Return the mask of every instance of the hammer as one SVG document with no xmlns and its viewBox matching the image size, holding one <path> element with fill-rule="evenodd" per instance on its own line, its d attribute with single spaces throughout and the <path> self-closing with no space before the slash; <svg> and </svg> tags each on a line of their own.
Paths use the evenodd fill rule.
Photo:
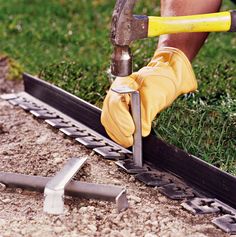
<svg viewBox="0 0 236 237">
<path fill-rule="evenodd" d="M 232 32 L 236 32 L 236 10 L 217 13 L 194 15 L 188 16 L 166 17 L 162 17 L 139 15 L 133 15 L 133 9 L 137 0 L 117 0 L 113 13 L 111 27 L 111 41 L 114 46 L 114 50 L 112 55 L 111 70 L 112 75 L 123 77 L 132 74 L 132 56 L 130 48 L 131 43 L 135 40 L 158 36 L 165 34 L 170 34 L 188 32 L 224 32 L 228 31 Z"/>
</svg>

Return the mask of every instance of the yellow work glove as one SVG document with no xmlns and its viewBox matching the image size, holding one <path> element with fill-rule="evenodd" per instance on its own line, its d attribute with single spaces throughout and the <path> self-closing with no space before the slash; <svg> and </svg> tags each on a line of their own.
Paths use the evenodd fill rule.
<svg viewBox="0 0 236 237">
<path fill-rule="evenodd" d="M 189 61 L 183 52 L 178 49 L 169 47 L 165 47 L 157 50 L 149 64 L 130 76 L 126 77 L 117 77 L 110 88 L 114 88 L 122 86 L 127 86 L 140 92 L 141 102 L 142 137 L 150 134 L 152 121 L 159 112 L 171 105 L 174 100 L 180 95 L 194 91 L 197 89 L 197 84 L 195 76 Z M 130 94 L 121 95 L 114 92 L 110 89 L 104 101 L 101 118 L 102 125 L 104 126 L 109 136 L 116 142 L 125 147 L 130 147 L 133 143 L 133 135 L 135 128 L 133 120 L 130 111 Z"/>
</svg>

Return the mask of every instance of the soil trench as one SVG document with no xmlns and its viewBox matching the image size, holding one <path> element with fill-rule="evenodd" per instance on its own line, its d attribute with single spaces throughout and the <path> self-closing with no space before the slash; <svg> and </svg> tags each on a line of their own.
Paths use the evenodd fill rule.
<svg viewBox="0 0 236 237">
<path fill-rule="evenodd" d="M 80 157 L 87 156 L 88 160 L 81 172 L 77 175 L 75 179 L 89 182 L 118 185 L 126 187 L 130 208 L 118 214 L 114 203 L 92 200 L 79 199 L 67 197 L 65 201 L 65 214 L 57 216 L 43 213 L 43 194 L 19 189 L 9 189 L 1 186 L 0 201 L 0 236 L 6 237 L 30 236 L 38 237 L 47 236 L 91 236 L 132 237 L 139 236 L 152 237 L 156 236 L 165 237 L 202 237 L 206 236 L 215 237 L 225 237 L 229 235 L 216 228 L 211 222 L 213 215 L 195 216 L 182 209 L 179 202 L 170 200 L 159 193 L 157 189 L 147 187 L 129 175 L 119 171 L 113 161 L 104 160 L 100 157 L 71 139 L 65 138 L 63 134 L 51 128 L 41 120 L 34 119 L 32 115 L 28 114 L 21 109 L 10 105 L 7 101 L 0 100 L 0 171 L 45 176 L 52 176 L 61 169 L 67 160 L 73 157 Z"/>
</svg>

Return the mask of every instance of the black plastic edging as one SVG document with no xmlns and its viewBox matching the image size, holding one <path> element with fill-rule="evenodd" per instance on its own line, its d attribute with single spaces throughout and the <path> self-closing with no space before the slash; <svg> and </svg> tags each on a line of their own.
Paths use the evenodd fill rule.
<svg viewBox="0 0 236 237">
<path fill-rule="evenodd" d="M 191 155 L 172 145 L 167 144 L 152 134 L 143 139 L 143 152 L 144 160 L 150 163 L 157 168 L 161 168 L 174 174 L 179 177 L 183 178 L 187 183 L 192 185 L 236 209 L 236 177 L 229 174 L 207 163 L 196 157 Z M 81 99 L 59 88 L 44 81 L 34 77 L 28 74 L 24 74 L 25 92 L 55 108 L 56 109 L 70 117 L 87 126 L 104 136 L 108 137 L 100 122 L 101 110 Z"/>
<path fill-rule="evenodd" d="M 100 109 L 73 95 L 51 84 L 41 80 L 28 74 L 24 73 L 23 75 L 24 81 L 25 92 L 53 107 L 63 113 L 89 127 L 97 132 L 102 135 L 107 136 L 105 131 L 103 127 L 100 122 L 100 113 L 101 113 Z"/>
</svg>

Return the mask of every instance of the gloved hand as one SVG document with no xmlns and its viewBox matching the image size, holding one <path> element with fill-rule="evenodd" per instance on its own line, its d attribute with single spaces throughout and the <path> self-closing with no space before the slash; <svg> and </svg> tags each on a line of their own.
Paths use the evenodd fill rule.
<svg viewBox="0 0 236 237">
<path fill-rule="evenodd" d="M 188 93 L 197 89 L 197 84 L 195 76 L 189 61 L 183 52 L 178 49 L 169 47 L 165 47 L 157 50 L 149 64 L 130 76 L 126 77 L 117 77 L 110 88 L 113 88 L 123 86 L 127 86 L 140 92 L 141 102 L 141 112 L 142 132 L 142 136 L 146 136 L 150 134 L 152 121 L 159 112 L 171 105 L 174 100 L 181 94 Z M 109 136 L 116 142 L 125 147 L 130 147 L 133 143 L 133 135 L 135 128 L 130 112 L 130 95 L 127 94 L 121 95 L 114 92 L 110 89 L 104 101 L 101 118 L 102 125 L 104 126 Z"/>
</svg>

